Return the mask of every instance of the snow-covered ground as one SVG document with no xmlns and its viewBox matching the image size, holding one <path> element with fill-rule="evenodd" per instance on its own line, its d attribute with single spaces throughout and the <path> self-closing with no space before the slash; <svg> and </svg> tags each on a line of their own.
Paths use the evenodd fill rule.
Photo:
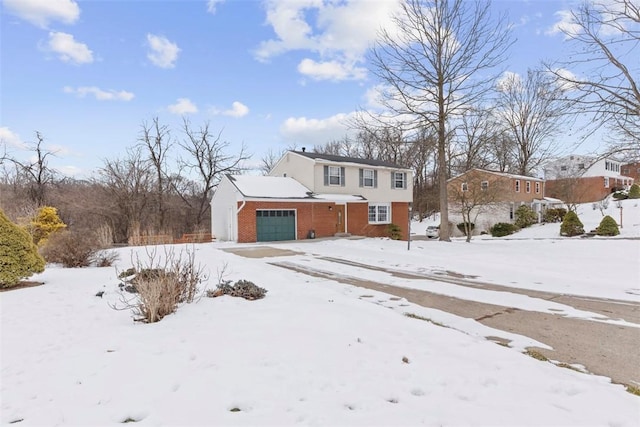
<svg viewBox="0 0 640 427">
<path fill-rule="evenodd" d="M 203 285 L 214 288 L 221 270 L 229 280 L 248 279 L 269 290 L 265 299 L 252 301 L 229 297 L 201 298 L 155 324 L 135 323 L 128 311 L 116 311 L 109 306 L 119 302 L 117 272 L 131 266 L 132 253 L 146 254 L 145 248 L 121 248 L 117 268 L 64 269 L 52 266 L 33 279 L 45 282 L 43 286 L 1 293 L 1 387 L 0 422 L 21 425 L 106 425 L 134 421 L 141 425 L 368 425 L 640 426 L 640 399 L 604 377 L 577 372 L 535 360 L 520 352 L 529 345 L 546 346 L 523 336 L 511 336 L 512 348 L 500 346 L 484 338 L 491 335 L 506 336 L 472 320 L 417 306 L 384 294 L 290 271 L 269 263 L 286 261 L 401 286 L 426 288 L 437 293 L 544 312 L 550 311 L 580 318 L 599 317 L 564 305 L 507 292 L 484 291 L 426 280 L 409 280 L 386 273 L 333 263 L 321 258 L 330 257 L 425 275 L 451 271 L 506 286 L 621 299 L 640 304 L 640 240 L 627 239 L 640 236 L 640 211 L 637 201 L 624 201 L 622 235 L 617 238 L 557 238 L 559 224 L 536 226 L 502 240 L 481 236 L 468 243 L 459 238 L 450 243 L 431 241 L 396 242 L 385 239 L 337 240 L 280 243 L 272 246 L 299 252 L 287 257 L 245 259 L 222 249 L 259 246 L 224 243 L 174 246 L 175 250 L 191 248 L 211 276 Z M 578 213 L 587 230 L 598 225 L 601 213 L 587 205 Z M 403 315 L 409 312 L 451 327 L 447 328 Z M 600 316 L 599 321 L 617 322 Z"/>
</svg>

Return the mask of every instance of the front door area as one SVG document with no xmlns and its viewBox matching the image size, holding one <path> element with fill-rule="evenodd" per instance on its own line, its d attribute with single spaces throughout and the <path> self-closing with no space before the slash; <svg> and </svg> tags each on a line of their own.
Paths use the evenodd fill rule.
<svg viewBox="0 0 640 427">
<path fill-rule="evenodd" d="M 345 233 L 346 230 L 345 225 L 345 205 L 336 205 L 336 233 Z"/>
</svg>

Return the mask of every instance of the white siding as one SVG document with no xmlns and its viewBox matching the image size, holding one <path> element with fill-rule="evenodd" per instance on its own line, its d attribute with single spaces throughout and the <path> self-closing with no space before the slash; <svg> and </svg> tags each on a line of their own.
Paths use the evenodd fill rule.
<svg viewBox="0 0 640 427">
<path fill-rule="evenodd" d="M 235 187 L 225 175 L 221 181 L 212 198 L 211 205 L 211 209 L 212 233 L 218 241 L 237 241 L 237 203 L 240 195 Z"/>
<path fill-rule="evenodd" d="M 413 202 L 413 180 L 411 170 L 407 169 L 395 169 L 350 163 L 340 162 L 332 162 L 324 160 L 315 160 L 289 152 L 284 155 L 273 168 L 269 175 L 276 176 L 285 176 L 293 178 L 317 194 L 337 194 L 360 195 L 373 202 Z M 333 185 L 324 186 L 324 165 L 331 165 L 345 168 L 345 186 Z M 372 169 L 377 171 L 377 188 L 359 187 L 359 169 Z M 395 171 L 405 172 L 407 176 L 407 189 L 391 189 L 391 174 Z"/>
</svg>

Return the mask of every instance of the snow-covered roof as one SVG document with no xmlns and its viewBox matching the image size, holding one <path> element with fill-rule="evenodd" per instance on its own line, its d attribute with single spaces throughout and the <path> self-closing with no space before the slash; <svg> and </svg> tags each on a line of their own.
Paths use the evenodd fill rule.
<svg viewBox="0 0 640 427">
<path fill-rule="evenodd" d="M 374 159 L 368 159 L 333 155 L 313 152 L 301 151 L 290 151 L 293 153 L 318 161 L 326 161 L 334 163 L 346 163 L 359 165 L 363 165 L 383 167 L 395 169 L 408 169 L 395 163 Z"/>
<path fill-rule="evenodd" d="M 313 198 L 320 200 L 333 201 L 337 202 L 346 201 L 364 201 L 367 199 L 360 195 L 335 194 L 314 194 Z"/>
<path fill-rule="evenodd" d="M 294 179 L 289 177 L 260 176 L 240 175 L 227 175 L 227 177 L 245 197 L 262 198 L 289 199 L 293 198 L 295 199 L 312 198 L 312 191 Z"/>
</svg>

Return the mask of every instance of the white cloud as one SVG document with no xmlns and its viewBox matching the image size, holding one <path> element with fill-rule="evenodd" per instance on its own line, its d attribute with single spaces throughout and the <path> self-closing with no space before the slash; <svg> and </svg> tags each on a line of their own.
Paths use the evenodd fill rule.
<svg viewBox="0 0 640 427">
<path fill-rule="evenodd" d="M 103 101 L 129 101 L 133 99 L 135 95 L 133 93 L 125 91 L 103 90 L 95 86 L 89 87 L 83 87 L 73 88 L 68 86 L 64 88 L 64 92 L 77 95 L 78 97 L 83 98 L 89 95 L 93 95 L 96 100 Z"/>
<path fill-rule="evenodd" d="M 170 41 L 165 37 L 151 34 L 147 34 L 147 41 L 151 50 L 147 55 L 147 58 L 155 65 L 161 68 L 174 68 L 178 55 L 181 50 L 176 44 Z"/>
<path fill-rule="evenodd" d="M 80 14 L 80 10 L 77 3 L 72 0 L 4 0 L 3 5 L 9 12 L 41 28 L 46 28 L 51 21 L 58 21 L 67 24 L 71 24 L 77 21 Z"/>
<path fill-rule="evenodd" d="M 523 84 L 521 76 L 517 73 L 509 71 L 505 71 L 498 79 L 496 82 L 496 86 L 497 90 L 503 92 L 510 88 L 514 86 L 520 86 Z"/>
<path fill-rule="evenodd" d="M 280 131 L 282 135 L 286 140 L 299 146 L 305 146 L 322 145 L 333 140 L 341 139 L 346 135 L 352 132 L 347 123 L 351 118 L 355 117 L 356 113 L 342 114 L 342 113 L 323 119 L 314 119 L 303 117 L 291 117 L 285 120 L 281 126 Z"/>
<path fill-rule="evenodd" d="M 361 0 L 350 0 L 338 2 L 329 2 L 321 0 L 269 0 L 267 4 L 267 23 L 272 26 L 277 37 L 261 42 L 254 54 L 257 60 L 265 61 L 282 53 L 294 50 L 306 50 L 318 54 L 318 60 L 307 59 L 298 65 L 298 70 L 315 79 L 344 80 L 346 72 L 350 79 L 365 79 L 365 69 L 355 66 L 362 62 L 366 51 L 376 38 L 378 30 L 382 27 L 392 29 L 391 15 L 399 6 L 400 0 L 379 1 Z"/>
<path fill-rule="evenodd" d="M 217 6 L 225 1 L 226 0 L 208 0 L 207 5 L 207 11 L 212 14 L 215 14 L 217 10 Z"/>
<path fill-rule="evenodd" d="M 47 47 L 50 51 L 55 52 L 62 61 L 78 64 L 90 63 L 93 62 L 93 54 L 86 44 L 78 42 L 75 40 L 73 35 L 61 32 L 50 32 Z"/>
<path fill-rule="evenodd" d="M 544 32 L 548 35 L 555 35 L 559 33 L 565 34 L 565 39 L 568 39 L 580 33 L 581 29 L 580 25 L 576 23 L 570 10 L 560 10 L 554 14 L 560 19 Z"/>
<path fill-rule="evenodd" d="M 221 110 L 214 108 L 211 111 L 212 114 L 217 115 L 223 115 L 238 118 L 245 116 L 250 112 L 249 108 L 241 102 L 236 101 L 232 103 L 232 108 L 225 110 Z"/>
<path fill-rule="evenodd" d="M 25 148 L 26 144 L 22 141 L 18 134 L 12 131 L 7 127 L 0 127 L 0 143 L 5 144 L 17 148 Z"/>
<path fill-rule="evenodd" d="M 187 98 L 179 98 L 176 103 L 168 106 L 168 109 L 170 113 L 181 115 L 193 113 L 198 113 L 198 108 L 192 101 Z"/>
<path fill-rule="evenodd" d="M 298 66 L 298 72 L 315 80 L 331 80 L 335 81 L 350 80 L 358 80 L 366 78 L 366 69 L 355 65 L 337 61 L 333 61 L 317 62 L 311 59 L 307 58 L 301 61 Z"/>
</svg>

